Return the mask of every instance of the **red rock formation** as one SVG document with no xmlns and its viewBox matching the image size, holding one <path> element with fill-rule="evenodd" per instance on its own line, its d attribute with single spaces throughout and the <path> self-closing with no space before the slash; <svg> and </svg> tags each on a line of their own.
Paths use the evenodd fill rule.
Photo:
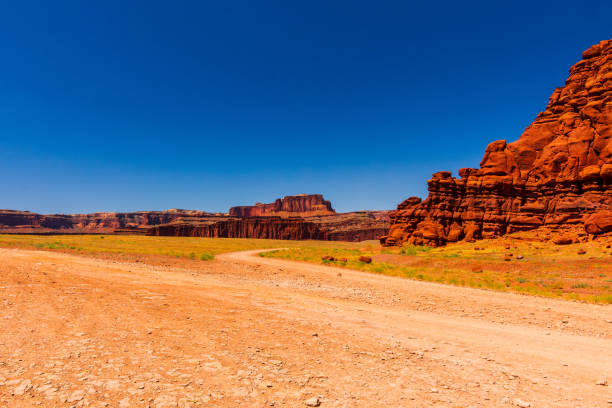
<svg viewBox="0 0 612 408">
<path fill-rule="evenodd" d="M 261 217 L 271 216 L 278 217 L 294 217 L 298 216 L 317 225 L 322 233 L 319 239 L 329 240 L 352 241 L 375 240 L 387 233 L 389 225 L 388 211 L 364 211 L 338 214 L 333 209 L 330 202 L 325 200 L 319 193 L 312 195 L 303 195 L 287 196 L 282 199 L 277 199 L 274 203 L 266 204 L 257 203 L 253 206 L 232 207 L 229 212 L 231 216 L 243 218 L 256 216 Z"/>
<path fill-rule="evenodd" d="M 238 217 L 273 216 L 287 217 L 324 215 L 335 214 L 330 202 L 323 199 L 323 196 L 319 194 L 310 194 L 312 195 L 300 194 L 302 195 L 287 196 L 272 203 L 267 204 L 257 203 L 253 206 L 240 206 L 230 208 L 230 216 Z"/>
<path fill-rule="evenodd" d="M 127 213 L 106 212 L 87 214 L 75 214 L 65 215 L 61 214 L 51 215 L 46 215 L 23 211 L 0 210 L 0 232 L 17 233 L 112 233 L 116 230 L 126 229 L 135 232 L 145 232 L 150 226 L 168 223 L 180 217 L 195 217 L 206 218 L 212 215 L 206 212 L 187 210 L 146 211 Z"/>
<path fill-rule="evenodd" d="M 286 197 L 271 204 L 262 204 L 251 207 L 234 207 L 231 211 L 235 216 L 188 210 L 146 211 L 127 213 L 104 212 L 88 214 L 58 215 L 45 215 L 22 211 L 0 210 L 0 233 L 60 234 L 81 233 L 126 234 L 143 234 L 181 236 L 270 238 L 281 239 L 312 239 L 354 241 L 378 239 L 387 233 L 389 225 L 388 211 L 366 211 L 340 214 L 336 214 L 329 203 L 320 195 Z M 244 216 L 253 213 L 266 214 L 260 217 Z M 286 217 L 290 214 L 301 214 L 301 217 Z"/>
<path fill-rule="evenodd" d="M 359 212 L 341 213 L 331 215 L 307 217 L 305 219 L 318 225 L 323 233 L 322 239 L 336 241 L 352 241 L 357 242 L 367 240 L 378 240 L 388 232 L 389 228 L 389 211 L 357 211 Z"/>
<path fill-rule="evenodd" d="M 603 234 L 608 232 L 612 232 L 612 211 L 600 211 L 595 213 L 588 215 L 584 218 L 584 223 L 586 232 L 592 234 L 596 235 Z"/>
<path fill-rule="evenodd" d="M 148 235 L 165 236 L 180 236 L 203 237 L 279 239 L 300 240 L 314 239 L 318 240 L 351 241 L 376 240 L 388 232 L 388 211 L 364 211 L 359 212 L 309 217 L 251 217 L 243 218 L 225 217 L 211 218 L 203 222 L 195 218 L 180 218 L 170 223 L 153 227 L 149 230 Z"/>
<path fill-rule="evenodd" d="M 439 245 L 464 239 L 493 238 L 507 233 L 544 227 L 554 232 L 581 226 L 584 234 L 600 234 L 612 230 L 609 212 L 612 208 L 612 39 L 593 46 L 583 53 L 583 60 L 574 65 L 564 86 L 554 91 L 547 107 L 525 131 L 517 141 L 509 144 L 502 140 L 491 143 L 487 148 L 479 169 L 460 169 L 458 178 L 452 177 L 450 172 L 437 172 L 428 183 L 429 197 L 422 202 L 416 198 L 407 199 L 392 213 L 389 235 L 380 240 L 385 245 L 396 245 L 405 242 L 428 245 Z"/>
<path fill-rule="evenodd" d="M 235 218 L 222 220 L 211 223 L 176 222 L 152 227 L 147 234 L 157 236 L 179 236 L 200 237 L 279 239 L 294 240 L 323 239 L 323 235 L 316 224 L 300 218 L 262 217 L 252 217 L 248 218 Z"/>
</svg>

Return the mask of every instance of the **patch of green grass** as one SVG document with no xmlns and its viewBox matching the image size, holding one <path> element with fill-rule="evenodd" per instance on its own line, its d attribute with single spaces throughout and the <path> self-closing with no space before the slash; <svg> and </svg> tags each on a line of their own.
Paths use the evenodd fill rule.
<svg viewBox="0 0 612 408">
<path fill-rule="evenodd" d="M 165 237 L 134 235 L 57 235 L 50 236 L 38 235 L 14 235 L 0 235 L 0 247 L 50 250 L 91 254 L 162 256 L 163 257 L 197 259 L 199 254 L 207 254 L 212 256 L 223 253 L 259 249 L 309 247 L 351 249 L 373 246 L 372 242 L 357 243 L 324 241 L 296 241 L 257 239 L 223 238 Z"/>
<path fill-rule="evenodd" d="M 591 302 L 599 303 L 612 304 L 612 294 L 606 294 L 604 295 L 595 295 L 588 298 L 588 300 L 593 301 Z"/>
<path fill-rule="evenodd" d="M 551 289 L 562 290 L 564 286 L 563 282 L 557 281 L 555 280 L 549 285 Z"/>
<path fill-rule="evenodd" d="M 413 256 L 417 255 L 421 253 L 429 252 L 432 248 L 427 246 L 405 245 L 400 250 L 400 254 Z"/>
<path fill-rule="evenodd" d="M 207 253 L 202 253 L 200 256 L 200 260 L 205 261 L 213 260 L 214 259 L 214 255 Z"/>
</svg>

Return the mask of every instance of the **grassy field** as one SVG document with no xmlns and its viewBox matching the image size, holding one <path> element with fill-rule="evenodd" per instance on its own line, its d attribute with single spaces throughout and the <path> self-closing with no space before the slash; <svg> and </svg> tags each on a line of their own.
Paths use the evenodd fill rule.
<svg viewBox="0 0 612 408">
<path fill-rule="evenodd" d="M 305 247 L 262 253 L 263 257 L 273 257 L 325 264 L 370 272 L 403 277 L 419 280 L 503 291 L 510 291 L 543 296 L 610 304 L 612 300 L 612 249 L 606 248 L 611 242 L 593 242 L 563 246 L 541 243 L 535 243 L 512 239 L 478 241 L 474 243 L 459 243 L 440 248 L 406 246 L 402 248 L 389 249 L 374 245 L 364 245 L 360 248 L 341 248 Z M 372 257 L 372 263 L 359 262 L 360 255 Z M 333 262 L 322 258 L 327 256 L 334 257 Z"/>
<path fill-rule="evenodd" d="M 146 258 L 173 258 L 199 260 L 212 260 L 216 254 L 245 250 L 294 247 L 322 247 L 359 248 L 365 244 L 321 241 L 297 241 L 254 239 L 210 238 L 168 237 L 160 237 L 132 235 L 0 235 L 0 247 L 49 250 L 83 254 L 128 256 Z"/>
</svg>

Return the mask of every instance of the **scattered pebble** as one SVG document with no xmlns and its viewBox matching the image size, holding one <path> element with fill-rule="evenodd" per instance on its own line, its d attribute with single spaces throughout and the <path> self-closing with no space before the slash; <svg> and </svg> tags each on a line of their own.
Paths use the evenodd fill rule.
<svg viewBox="0 0 612 408">
<path fill-rule="evenodd" d="M 82 390 L 76 390 L 68 397 L 67 401 L 70 402 L 76 402 L 80 401 L 84 398 L 85 394 L 86 393 Z"/>
<path fill-rule="evenodd" d="M 311 407 L 317 407 L 321 405 L 321 404 L 320 400 L 316 397 L 313 397 L 304 401 L 305 405 Z"/>
<path fill-rule="evenodd" d="M 23 395 L 32 388 L 32 384 L 30 380 L 24 380 L 21 384 L 14 389 L 13 394 L 17 396 L 19 396 Z"/>
</svg>

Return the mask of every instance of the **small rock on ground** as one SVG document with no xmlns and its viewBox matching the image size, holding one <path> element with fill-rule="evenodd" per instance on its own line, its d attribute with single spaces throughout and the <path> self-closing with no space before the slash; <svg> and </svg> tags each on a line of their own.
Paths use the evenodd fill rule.
<svg viewBox="0 0 612 408">
<path fill-rule="evenodd" d="M 316 407 L 320 406 L 321 402 L 320 401 L 317 397 L 313 397 L 304 401 L 306 406 L 312 407 Z"/>
</svg>

